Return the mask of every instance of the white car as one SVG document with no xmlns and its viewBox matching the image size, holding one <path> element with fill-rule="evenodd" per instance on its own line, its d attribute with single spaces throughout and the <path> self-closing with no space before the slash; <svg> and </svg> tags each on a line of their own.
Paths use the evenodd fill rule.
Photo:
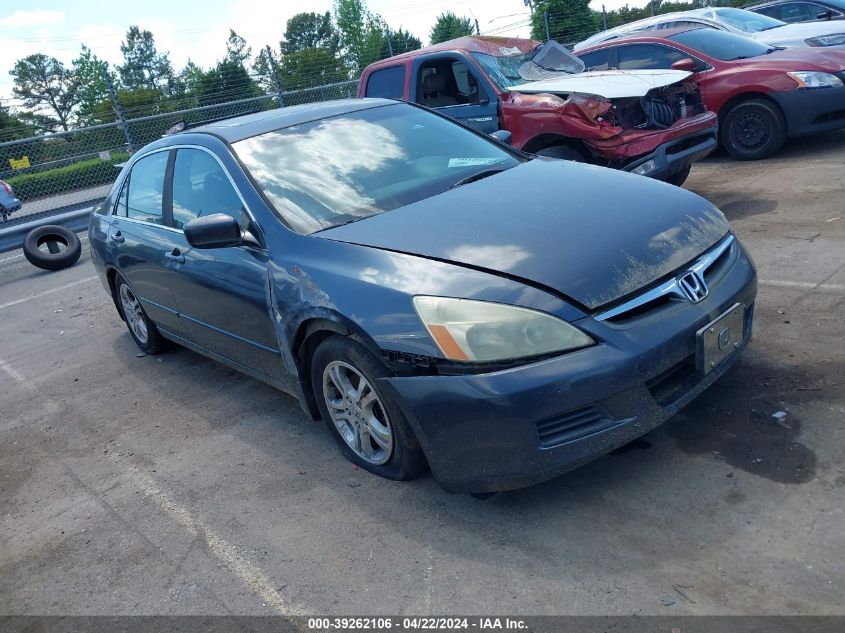
<svg viewBox="0 0 845 633">
<path fill-rule="evenodd" d="M 574 46 L 576 51 L 605 41 L 625 36 L 633 32 L 681 27 L 702 26 L 714 28 L 753 38 L 770 45 L 782 47 L 845 47 L 845 21 L 831 21 L 796 23 L 789 24 L 754 12 L 733 8 L 706 8 L 688 11 L 667 13 L 629 23 L 599 33 Z"/>
</svg>

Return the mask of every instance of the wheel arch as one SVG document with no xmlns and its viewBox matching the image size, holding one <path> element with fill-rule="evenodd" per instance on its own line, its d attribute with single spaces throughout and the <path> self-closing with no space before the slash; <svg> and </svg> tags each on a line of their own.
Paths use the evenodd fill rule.
<svg viewBox="0 0 845 633">
<path fill-rule="evenodd" d="M 789 122 L 782 107 L 770 94 L 763 92 L 751 90 L 746 90 L 729 98 L 722 106 L 718 113 L 719 125 L 721 130 L 725 118 L 732 109 L 743 102 L 758 99 L 765 101 L 774 107 L 781 116 L 785 127 L 785 133 L 789 135 Z"/>
</svg>

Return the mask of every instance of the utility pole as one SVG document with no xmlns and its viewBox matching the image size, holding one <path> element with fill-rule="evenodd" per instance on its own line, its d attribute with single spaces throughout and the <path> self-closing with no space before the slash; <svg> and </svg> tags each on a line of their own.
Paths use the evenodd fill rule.
<svg viewBox="0 0 845 633">
<path fill-rule="evenodd" d="M 544 11 L 543 16 L 545 31 L 546 37 L 546 41 L 549 41 L 551 39 L 548 18 L 548 12 Z"/>
<path fill-rule="evenodd" d="M 605 9 L 605 5 L 602 5 L 602 11 L 603 29 L 607 31 L 607 14 Z"/>
<path fill-rule="evenodd" d="M 394 56 L 394 52 L 392 43 L 391 38 L 391 34 L 388 26 L 385 31 L 386 32 L 387 44 L 389 55 L 390 57 Z"/>
<path fill-rule="evenodd" d="M 268 44 L 265 48 L 268 61 L 268 65 L 272 78 L 278 102 L 280 107 L 284 107 L 284 100 L 282 91 L 282 87 L 275 61 L 270 47 Z"/>
<path fill-rule="evenodd" d="M 476 35 L 480 35 L 480 33 L 479 22 L 477 18 L 475 19 Z"/>
<path fill-rule="evenodd" d="M 135 148 L 129 127 L 126 121 L 113 84 L 110 73 L 108 71 L 108 64 L 103 61 L 102 68 L 102 73 L 111 98 L 114 110 L 118 120 L 118 123 L 122 130 L 125 138 L 129 154 L 134 153 Z"/>
</svg>

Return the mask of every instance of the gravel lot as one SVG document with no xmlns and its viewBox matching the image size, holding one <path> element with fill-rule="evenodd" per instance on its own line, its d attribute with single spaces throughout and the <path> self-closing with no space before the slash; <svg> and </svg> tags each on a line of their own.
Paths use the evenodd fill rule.
<svg viewBox="0 0 845 633">
<path fill-rule="evenodd" d="M 761 281 L 754 340 L 742 359 L 720 382 L 667 424 L 627 448 L 546 484 L 481 500 L 443 492 L 429 475 L 409 483 L 388 482 L 356 469 L 341 457 L 323 427 L 305 418 L 292 398 L 180 348 L 159 357 L 141 357 L 96 278 L 87 253 L 75 268 L 55 273 L 39 272 L 13 253 L 0 259 L 0 614 L 510 613 L 515 614 L 845 614 L 845 257 L 845 133 L 791 143 L 776 159 L 741 164 L 720 155 L 695 168 L 688 186 L 721 206 L 758 263 Z M 789 413 L 781 426 L 770 417 L 780 409 Z"/>
</svg>

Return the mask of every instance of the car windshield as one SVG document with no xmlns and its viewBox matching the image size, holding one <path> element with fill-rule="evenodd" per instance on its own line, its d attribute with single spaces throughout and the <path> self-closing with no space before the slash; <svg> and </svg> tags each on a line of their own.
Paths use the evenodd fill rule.
<svg viewBox="0 0 845 633">
<path fill-rule="evenodd" d="M 745 32 L 757 32 L 767 30 L 785 25 L 786 23 L 776 19 L 760 14 L 740 9 L 730 8 L 719 8 L 713 10 L 719 21 Z"/>
<path fill-rule="evenodd" d="M 245 139 L 232 144 L 236 153 L 282 218 L 294 231 L 307 234 L 359 220 L 434 196 L 461 182 L 515 166 L 521 161 L 497 144 L 440 116 L 407 104 L 391 104 L 297 125 Z"/>
<path fill-rule="evenodd" d="M 584 63 L 553 39 L 525 53 L 516 48 L 509 49 L 501 48 L 502 55 L 494 55 L 472 51 L 472 56 L 481 66 L 490 79 L 503 91 L 511 87 L 529 82 L 553 78 L 584 71 Z"/>
<path fill-rule="evenodd" d="M 728 32 L 705 28 L 700 28 L 687 31 L 669 36 L 669 38 L 715 59 L 726 61 L 756 57 L 769 53 L 776 49 L 770 46 L 743 36 Z"/>
</svg>

